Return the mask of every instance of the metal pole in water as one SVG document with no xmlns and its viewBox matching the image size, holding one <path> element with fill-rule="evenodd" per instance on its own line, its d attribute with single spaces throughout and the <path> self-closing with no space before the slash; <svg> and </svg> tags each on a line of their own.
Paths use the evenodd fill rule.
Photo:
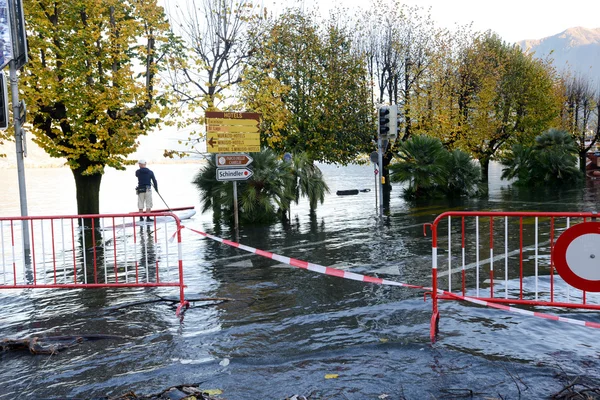
<svg viewBox="0 0 600 400">
<path fill-rule="evenodd" d="M 22 107 L 19 101 L 18 84 L 16 64 L 15 60 L 11 60 L 9 66 L 11 90 L 11 97 L 13 109 L 13 122 L 15 133 L 16 155 L 20 201 L 21 216 L 28 216 L 26 188 L 24 170 L 24 155 L 25 157 L 24 142 L 25 138 L 20 119 L 22 111 L 21 107 L 25 108 L 23 103 Z M 29 235 L 29 226 L 26 220 L 22 221 L 23 244 L 25 255 L 28 255 L 31 249 Z"/>
<path fill-rule="evenodd" d="M 378 167 L 376 163 L 374 163 L 374 170 L 375 188 L 375 203 L 376 209 L 378 206 Z"/>
<path fill-rule="evenodd" d="M 370 161 L 373 163 L 374 167 L 375 188 L 374 193 L 375 191 L 375 204 L 377 210 L 378 202 L 378 182 L 377 184 L 378 176 L 378 171 L 379 153 L 375 151 L 373 151 L 370 155 Z"/>
<path fill-rule="evenodd" d="M 383 141 L 381 137 L 382 136 L 378 136 L 378 156 L 379 174 L 378 178 L 379 196 L 379 216 L 383 218 L 383 189 L 382 185 L 383 173 Z"/>
<path fill-rule="evenodd" d="M 238 235 L 238 208 L 237 187 L 237 181 L 233 181 L 233 187 L 234 207 L 234 224 L 236 235 L 236 239 Z"/>
</svg>

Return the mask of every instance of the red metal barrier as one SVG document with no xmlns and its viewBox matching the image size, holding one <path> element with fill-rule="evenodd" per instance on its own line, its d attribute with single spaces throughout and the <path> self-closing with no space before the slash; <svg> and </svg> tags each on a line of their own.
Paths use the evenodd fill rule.
<svg viewBox="0 0 600 400">
<path fill-rule="evenodd" d="M 439 327 L 439 317 L 438 300 L 456 300 L 464 296 L 496 304 L 560 307 L 600 310 L 600 288 L 596 279 L 600 280 L 600 223 L 593 222 L 599 215 L 591 212 L 447 212 L 438 216 L 432 224 L 432 295 L 433 311 L 431 321 L 431 339 L 435 340 Z M 564 231 L 570 232 L 559 238 Z M 596 248 L 599 255 L 596 262 Z"/>
<path fill-rule="evenodd" d="M 0 239 L 2 255 L 0 261 L 0 289 L 102 288 L 145 287 L 179 287 L 180 303 L 177 310 L 178 315 L 187 304 L 184 297 L 184 284 L 181 239 L 181 223 L 176 214 L 169 212 L 144 213 L 154 221 L 139 221 L 141 214 L 119 214 L 19 217 L 0 217 Z M 178 240 L 174 244 L 173 235 Z M 26 232 L 28 240 L 23 237 Z"/>
</svg>

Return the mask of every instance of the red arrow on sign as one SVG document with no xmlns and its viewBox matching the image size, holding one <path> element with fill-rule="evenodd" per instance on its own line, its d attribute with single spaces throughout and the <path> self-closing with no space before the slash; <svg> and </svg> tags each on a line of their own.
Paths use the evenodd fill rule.
<svg viewBox="0 0 600 400">
<path fill-rule="evenodd" d="M 211 137 L 208 141 L 207 143 L 212 147 L 214 147 L 214 138 Z"/>
</svg>

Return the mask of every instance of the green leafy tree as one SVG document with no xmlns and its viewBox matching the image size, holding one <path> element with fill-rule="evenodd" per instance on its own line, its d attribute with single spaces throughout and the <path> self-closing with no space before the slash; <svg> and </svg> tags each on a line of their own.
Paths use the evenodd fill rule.
<svg viewBox="0 0 600 400">
<path fill-rule="evenodd" d="M 159 123 L 159 118 L 166 114 L 167 97 L 156 92 L 157 74 L 163 61 L 164 49 L 169 39 L 168 26 L 161 7 L 153 0 L 134 1 L 106 0 L 101 2 L 90 0 L 67 1 L 57 0 L 24 0 L 30 60 L 23 69 L 21 78 L 22 88 L 32 120 L 33 140 L 51 156 L 64 158 L 72 171 L 76 183 L 77 209 L 79 214 L 99 213 L 99 194 L 101 179 L 106 166 L 122 169 L 129 163 L 126 157 L 137 149 L 139 136 L 146 134 Z"/>
<path fill-rule="evenodd" d="M 480 162 L 483 180 L 487 183 L 489 163 L 498 151 L 516 142 L 532 142 L 534 137 L 556 123 L 559 116 L 561 99 L 557 94 L 555 84 L 555 72 L 548 61 L 536 59 L 531 55 L 523 53 L 518 46 L 506 44 L 495 34 L 487 32 L 475 38 L 471 45 L 462 51 L 456 77 L 459 82 L 456 92 L 459 117 L 456 130 L 450 137 L 447 145 L 464 149 Z"/>
<path fill-rule="evenodd" d="M 257 22 L 258 26 L 254 29 L 253 44 L 254 51 L 245 77 L 250 82 L 242 83 L 242 106 L 251 111 L 263 112 L 267 122 L 262 128 L 261 141 L 278 153 L 305 153 L 310 160 L 346 164 L 355 160 L 358 154 L 370 150 L 373 131 L 372 109 L 364 59 L 351 40 L 350 29 L 339 17 L 323 23 L 297 10 L 289 10 L 277 18 L 264 18 Z"/>
</svg>

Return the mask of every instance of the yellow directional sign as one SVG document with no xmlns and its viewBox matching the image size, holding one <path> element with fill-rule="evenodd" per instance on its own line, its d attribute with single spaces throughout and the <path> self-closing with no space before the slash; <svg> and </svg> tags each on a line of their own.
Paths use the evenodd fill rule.
<svg viewBox="0 0 600 400">
<path fill-rule="evenodd" d="M 258 126 L 236 125 L 213 125 L 209 122 L 207 122 L 207 133 L 216 132 L 227 132 L 238 133 L 251 132 L 249 133 L 259 132 Z"/>
<path fill-rule="evenodd" d="M 252 119 L 235 119 L 213 118 L 206 118 L 207 125 L 224 126 L 238 125 L 245 126 L 253 126 L 257 127 L 259 121 Z"/>
<path fill-rule="evenodd" d="M 223 134 L 219 133 L 207 133 L 207 142 L 209 142 L 209 146 L 214 145 L 218 143 L 219 146 L 232 145 L 260 145 L 260 138 L 258 133 L 243 134 L 239 133 L 235 134 L 227 133 Z"/>
<path fill-rule="evenodd" d="M 238 133 L 224 132 L 226 133 L 220 132 L 207 132 L 207 140 L 211 138 L 221 141 L 236 140 L 249 140 L 260 141 L 260 133 Z"/>
<path fill-rule="evenodd" d="M 206 118 L 207 149 L 209 153 L 260 152 L 260 135 L 258 125 L 260 118 L 260 114 L 254 113 L 206 112 L 205 116 Z"/>
</svg>

